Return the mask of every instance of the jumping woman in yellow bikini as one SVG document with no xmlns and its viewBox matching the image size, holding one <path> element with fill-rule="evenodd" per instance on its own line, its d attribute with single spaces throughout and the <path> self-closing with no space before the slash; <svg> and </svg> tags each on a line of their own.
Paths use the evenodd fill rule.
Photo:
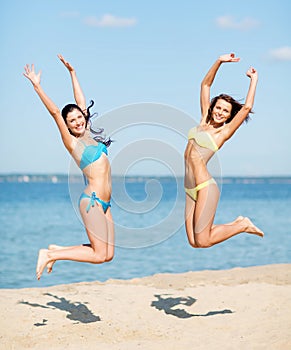
<svg viewBox="0 0 291 350">
<path fill-rule="evenodd" d="M 248 119 L 253 107 L 258 76 L 257 71 L 251 67 L 246 74 L 250 79 L 250 84 L 244 105 L 238 102 L 228 95 L 222 94 L 215 97 L 210 101 L 210 88 L 213 82 L 217 72 L 223 62 L 237 62 L 241 60 L 232 53 L 220 56 L 210 69 L 202 81 L 201 86 L 200 100 L 202 117 L 199 125 L 190 130 L 188 136 L 188 143 L 185 152 L 185 178 L 184 183 L 186 195 L 185 218 L 185 225 L 188 238 L 190 245 L 195 248 L 206 248 L 226 240 L 240 233 L 245 232 L 263 237 L 263 232 L 253 224 L 249 218 L 240 216 L 234 221 L 230 223 L 217 225 L 213 224 L 220 193 L 217 185 L 215 181 L 208 171 L 207 164 L 212 157 L 223 145 L 226 141 L 230 139 L 243 122 Z"/>
<path fill-rule="evenodd" d="M 40 249 L 38 259 L 36 271 L 37 277 L 39 280 L 46 266 L 47 271 L 51 273 L 54 262 L 58 260 L 70 260 L 98 264 L 110 261 L 114 255 L 114 229 L 110 207 L 111 187 L 111 174 L 110 165 L 107 156 L 107 148 L 110 144 L 111 140 L 105 140 L 102 136 L 102 129 L 96 132 L 90 128 L 90 109 L 93 105 L 93 100 L 87 109 L 85 98 L 78 81 L 74 68 L 59 54 L 59 58 L 69 71 L 71 77 L 76 104 L 70 104 L 65 106 L 61 111 L 46 94 L 40 85 L 41 73 L 35 74 L 34 65 L 25 67 L 24 76 L 30 80 L 33 86 L 35 91 L 55 121 L 57 125 L 63 141 L 64 145 L 82 171 L 87 180 L 87 185 L 79 200 L 79 208 L 90 243 L 76 246 L 64 247 L 53 245 L 49 246 L 49 249 Z M 92 137 L 91 131 L 96 136 Z"/>
</svg>

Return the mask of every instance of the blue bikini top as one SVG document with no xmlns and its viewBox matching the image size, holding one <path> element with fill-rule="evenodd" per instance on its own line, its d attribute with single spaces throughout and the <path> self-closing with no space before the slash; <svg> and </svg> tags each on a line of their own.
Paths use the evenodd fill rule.
<svg viewBox="0 0 291 350">
<path fill-rule="evenodd" d="M 102 153 L 108 154 L 106 146 L 102 142 L 98 142 L 98 144 L 96 145 L 85 145 L 85 147 L 81 157 L 80 165 L 80 169 L 82 170 L 87 166 L 97 160 L 101 157 Z"/>
</svg>

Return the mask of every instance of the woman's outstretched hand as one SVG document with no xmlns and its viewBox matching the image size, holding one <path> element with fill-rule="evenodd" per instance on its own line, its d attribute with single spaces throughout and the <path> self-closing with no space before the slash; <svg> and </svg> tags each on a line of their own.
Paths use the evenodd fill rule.
<svg viewBox="0 0 291 350">
<path fill-rule="evenodd" d="M 233 53 L 229 53 L 231 54 L 225 54 L 220 56 L 219 59 L 222 62 L 239 62 L 240 60 L 240 58 L 239 57 L 235 57 L 235 54 Z"/>
<path fill-rule="evenodd" d="M 251 67 L 250 67 L 246 73 L 247 76 L 252 79 L 257 78 L 258 78 L 258 74 L 255 68 Z"/>
<path fill-rule="evenodd" d="M 58 57 L 61 61 L 71 73 L 72 71 L 73 73 L 74 69 L 73 67 L 68 61 L 67 62 L 61 54 L 58 54 Z"/>
<path fill-rule="evenodd" d="M 28 63 L 24 68 L 25 72 L 22 74 L 28 79 L 29 79 L 34 86 L 37 85 L 39 85 L 41 80 L 41 72 L 40 70 L 37 74 L 35 73 L 34 64 L 31 64 L 31 68 Z"/>
</svg>

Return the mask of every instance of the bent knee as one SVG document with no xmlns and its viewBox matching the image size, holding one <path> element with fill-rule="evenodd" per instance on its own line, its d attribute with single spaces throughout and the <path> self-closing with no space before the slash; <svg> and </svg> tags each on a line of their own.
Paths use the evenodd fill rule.
<svg viewBox="0 0 291 350">
<path fill-rule="evenodd" d="M 188 241 L 191 247 L 195 248 L 199 248 L 194 238 L 188 235 Z"/>
<path fill-rule="evenodd" d="M 95 253 L 93 257 L 92 262 L 94 264 L 101 264 L 106 262 L 107 260 L 107 255 L 105 254 L 99 253 Z"/>
<path fill-rule="evenodd" d="M 193 248 L 200 248 L 200 245 L 199 247 L 195 241 L 189 241 L 190 246 Z"/>
<path fill-rule="evenodd" d="M 107 262 L 109 262 L 113 260 L 114 254 L 109 254 L 109 255 L 105 253 L 104 254 L 100 253 L 98 253 L 94 254 L 94 255 L 92 263 L 95 264 L 101 264 Z"/>
<path fill-rule="evenodd" d="M 114 254 L 110 255 L 107 255 L 106 260 L 106 262 L 109 262 L 113 260 L 114 256 Z"/>
<path fill-rule="evenodd" d="M 187 235 L 188 241 L 188 242 L 190 245 L 191 246 L 194 248 L 196 247 L 196 244 L 194 238 L 193 230 L 192 230 L 187 227 L 187 224 L 185 227 Z"/>
<path fill-rule="evenodd" d="M 193 230 L 192 225 L 187 225 L 186 223 L 185 227 L 187 235 L 188 241 L 189 243 L 192 248 L 202 248 L 201 244 L 198 243 L 200 242 L 197 242 L 196 236 Z"/>
<path fill-rule="evenodd" d="M 208 248 L 212 246 L 213 244 L 210 239 L 209 237 L 203 237 L 203 235 L 199 234 L 195 234 L 195 248 Z"/>
<path fill-rule="evenodd" d="M 194 248 L 206 248 L 210 246 L 205 243 L 207 242 L 204 242 L 193 240 L 188 239 L 188 241 L 191 247 Z"/>
</svg>

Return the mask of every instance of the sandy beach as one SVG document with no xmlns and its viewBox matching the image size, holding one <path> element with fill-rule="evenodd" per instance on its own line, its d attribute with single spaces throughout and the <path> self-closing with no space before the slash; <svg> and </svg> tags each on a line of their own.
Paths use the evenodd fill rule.
<svg viewBox="0 0 291 350">
<path fill-rule="evenodd" d="M 0 289 L 1 316 L 0 333 L 1 349 L 127 349 L 258 349 L 291 349 L 291 264 L 279 264 L 219 271 L 203 271 L 178 274 L 162 274 L 130 280 L 109 280 L 104 283 L 96 282 L 64 285 L 42 288 L 20 289 Z"/>
</svg>

